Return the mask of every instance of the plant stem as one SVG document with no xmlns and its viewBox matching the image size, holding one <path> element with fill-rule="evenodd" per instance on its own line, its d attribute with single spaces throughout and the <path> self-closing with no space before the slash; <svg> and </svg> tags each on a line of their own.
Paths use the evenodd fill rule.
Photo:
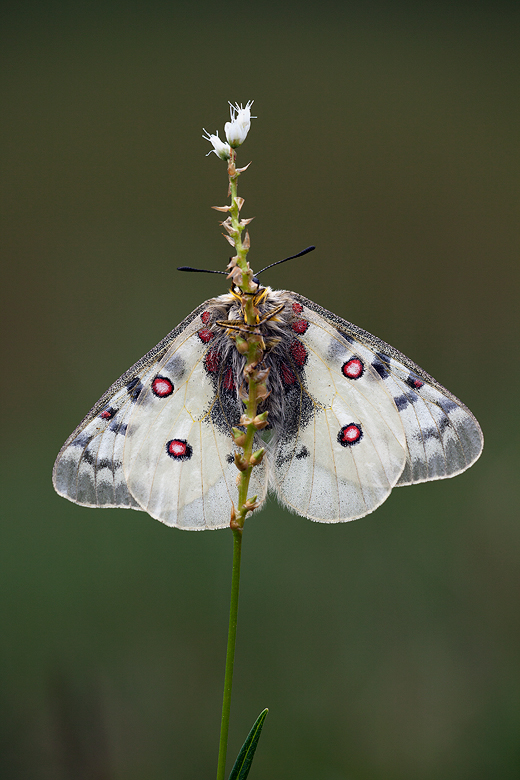
<svg viewBox="0 0 520 780">
<path fill-rule="evenodd" d="M 233 671 L 237 625 L 242 532 L 247 514 L 256 508 L 256 496 L 249 500 L 247 496 L 252 469 L 262 460 L 263 448 L 253 455 L 254 435 L 266 425 L 266 421 L 257 417 L 258 403 L 265 395 L 266 371 L 259 372 L 256 368 L 263 358 L 265 345 L 258 329 L 259 315 L 254 303 L 254 293 L 258 285 L 251 287 L 253 274 L 246 260 L 249 247 L 249 238 L 247 232 L 243 244 L 241 236 L 248 221 L 240 221 L 240 210 L 244 200 L 237 197 L 237 183 L 241 170 L 235 168 L 236 155 L 233 150 L 228 165 L 229 187 L 231 203 L 228 209 L 231 225 L 224 223 L 229 234 L 228 238 L 236 250 L 236 257 L 231 260 L 228 269 L 236 267 L 241 270 L 234 286 L 242 292 L 241 306 L 246 338 L 241 335 L 234 336 L 238 351 L 247 357 L 243 375 L 248 387 L 248 397 L 246 403 L 246 413 L 239 422 L 245 426 L 245 434 L 235 428 L 237 445 L 242 447 L 243 455 L 235 454 L 235 462 L 239 470 L 237 511 L 232 507 L 230 526 L 233 532 L 234 544 L 229 624 L 217 775 L 217 780 L 224 780 L 229 726 Z"/>
<path fill-rule="evenodd" d="M 224 780 L 225 772 L 230 712 L 235 648 L 237 625 L 239 593 L 242 533 L 242 528 L 233 528 L 233 553 L 232 576 L 229 622 L 223 699 L 217 775 L 217 780 Z"/>
</svg>

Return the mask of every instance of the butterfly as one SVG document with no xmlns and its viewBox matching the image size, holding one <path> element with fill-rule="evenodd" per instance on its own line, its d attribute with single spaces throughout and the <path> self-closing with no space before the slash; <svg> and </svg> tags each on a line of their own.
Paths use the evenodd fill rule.
<svg viewBox="0 0 520 780">
<path fill-rule="evenodd" d="M 416 364 L 389 344 L 298 294 L 259 286 L 253 299 L 259 313 L 265 346 L 263 366 L 269 368 L 268 393 L 259 410 L 268 412 L 269 426 L 256 434 L 255 446 L 267 449 L 261 464 L 252 469 L 249 493 L 262 505 L 271 490 L 285 507 L 312 520 L 329 523 L 352 520 L 371 513 L 387 499 L 393 487 L 456 476 L 474 463 L 483 449 L 483 435 L 478 423 L 467 407 Z M 229 525 L 229 509 L 237 497 L 235 455 L 232 427 L 239 427 L 244 410 L 244 361 L 225 322 L 243 320 L 239 290 L 233 287 L 228 293 L 204 302 L 109 388 L 67 440 L 58 455 L 52 476 L 57 493 L 82 506 L 140 509 L 170 526 L 194 530 L 225 528 Z"/>
</svg>

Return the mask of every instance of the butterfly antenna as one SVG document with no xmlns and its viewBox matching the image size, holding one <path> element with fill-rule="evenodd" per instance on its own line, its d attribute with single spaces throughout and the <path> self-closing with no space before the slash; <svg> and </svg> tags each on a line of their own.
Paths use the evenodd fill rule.
<svg viewBox="0 0 520 780">
<path fill-rule="evenodd" d="M 176 269 L 180 271 L 192 272 L 209 273 L 222 274 L 227 275 L 226 271 L 213 270 L 207 269 L 201 269 L 185 266 L 181 266 Z"/>
<path fill-rule="evenodd" d="M 286 262 L 286 261 L 300 257 L 312 251 L 317 247 L 312 245 L 298 253 L 292 256 L 287 257 L 281 260 L 271 264 L 257 272 L 254 276 L 258 276 L 264 271 L 276 265 Z"/>
</svg>

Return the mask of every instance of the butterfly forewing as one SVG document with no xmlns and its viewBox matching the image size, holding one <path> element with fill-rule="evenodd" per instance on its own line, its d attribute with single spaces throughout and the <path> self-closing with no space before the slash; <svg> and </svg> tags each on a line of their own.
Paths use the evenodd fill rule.
<svg viewBox="0 0 520 780">
<path fill-rule="evenodd" d="M 361 390 L 362 382 L 367 371 L 376 376 L 379 384 L 385 387 L 399 415 L 406 437 L 407 461 L 396 485 L 404 485 L 456 475 L 470 466 L 481 454 L 483 443 L 482 433 L 477 421 L 467 407 L 416 364 L 397 350 L 371 334 L 342 319 L 301 296 L 295 295 L 296 300 L 308 309 L 308 318 L 329 333 L 334 329 L 339 339 L 349 347 L 353 356 L 352 363 L 343 368 L 353 392 Z"/>
<path fill-rule="evenodd" d="M 57 458 L 54 470 L 54 485 L 60 494 L 81 505 L 141 509 L 169 525 L 190 529 L 219 528 L 229 525 L 229 512 L 224 510 L 236 496 L 236 471 L 230 427 L 239 423 L 243 407 L 237 396 L 235 383 L 212 345 L 215 334 L 211 324 L 214 301 L 206 301 L 116 382 L 95 406 L 65 444 Z M 265 464 L 255 468 L 250 486 L 261 505 L 267 493 L 267 471 Z"/>
</svg>

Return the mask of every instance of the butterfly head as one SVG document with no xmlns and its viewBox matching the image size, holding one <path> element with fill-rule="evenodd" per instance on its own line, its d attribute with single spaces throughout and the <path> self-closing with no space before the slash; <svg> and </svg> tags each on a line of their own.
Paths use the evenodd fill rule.
<svg viewBox="0 0 520 780">
<path fill-rule="evenodd" d="M 268 288 L 261 286 L 259 279 L 255 276 L 251 280 L 249 285 L 251 290 L 247 291 L 244 291 L 233 282 L 230 288 L 230 293 L 236 300 L 241 302 L 244 298 L 253 298 L 253 305 L 256 306 L 264 301 L 267 294 L 267 290 Z"/>
</svg>

